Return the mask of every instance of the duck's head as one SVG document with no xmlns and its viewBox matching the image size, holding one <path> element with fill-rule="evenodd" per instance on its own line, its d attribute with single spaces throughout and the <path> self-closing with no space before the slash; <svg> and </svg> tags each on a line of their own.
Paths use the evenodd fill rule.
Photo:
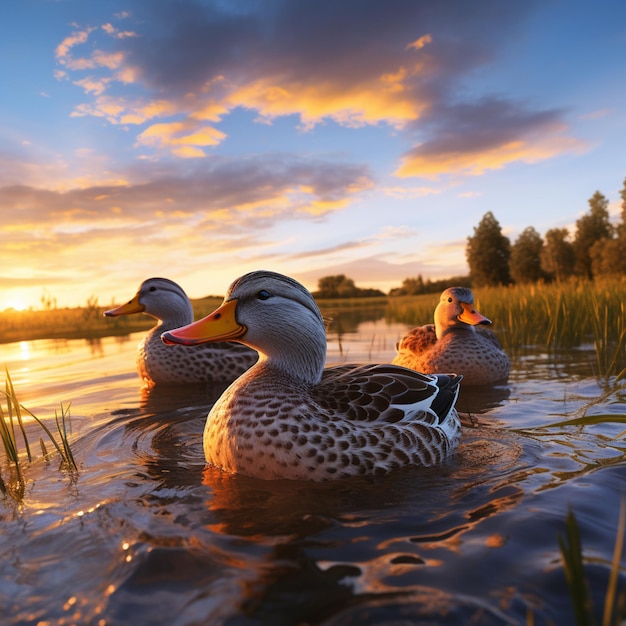
<svg viewBox="0 0 626 626">
<path fill-rule="evenodd" d="M 435 323 L 437 336 L 439 337 L 451 328 L 465 327 L 466 328 L 478 325 L 491 325 L 493 322 L 477 311 L 474 305 L 474 298 L 471 290 L 464 287 L 452 287 L 443 291 L 438 304 L 435 310 Z"/>
<path fill-rule="evenodd" d="M 124 304 L 104 312 L 104 316 L 111 317 L 140 313 L 145 314 L 167 323 L 169 329 L 188 324 L 193 321 L 193 308 L 184 290 L 176 283 L 168 279 L 155 277 L 145 280 L 131 300 Z"/>
<path fill-rule="evenodd" d="M 261 356 L 261 361 L 271 362 L 299 377 L 314 382 L 319 380 L 325 362 L 326 342 L 324 321 L 312 295 L 305 287 L 290 277 L 270 271 L 260 270 L 246 274 L 234 281 L 229 288 L 222 304 L 217 310 L 200 320 L 182 328 L 163 333 L 162 340 L 167 344 L 195 345 L 215 341 L 236 341 L 255 349 Z"/>
</svg>

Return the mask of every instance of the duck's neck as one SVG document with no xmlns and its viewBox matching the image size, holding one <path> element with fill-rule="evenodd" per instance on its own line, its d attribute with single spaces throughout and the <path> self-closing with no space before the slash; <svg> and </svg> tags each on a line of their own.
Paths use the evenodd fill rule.
<svg viewBox="0 0 626 626">
<path fill-rule="evenodd" d="M 194 322 L 194 317 L 193 310 L 190 304 L 187 306 L 183 306 L 182 305 L 175 308 L 170 308 L 159 315 L 152 315 L 157 321 L 157 327 L 160 332 L 176 329 Z"/>
<path fill-rule="evenodd" d="M 474 326 L 469 325 L 464 323 L 459 323 L 457 324 L 444 326 L 442 325 L 436 325 L 436 335 L 437 339 L 441 339 L 447 335 L 452 334 L 469 334 L 470 336 L 474 335 L 476 331 Z"/>
<path fill-rule="evenodd" d="M 301 383 L 309 385 L 314 385 L 319 383 L 321 379 L 326 357 L 326 342 L 307 341 L 305 337 L 300 337 L 299 341 L 284 343 L 273 343 L 270 355 L 260 351 L 258 366 L 271 370 L 278 370 Z"/>
</svg>

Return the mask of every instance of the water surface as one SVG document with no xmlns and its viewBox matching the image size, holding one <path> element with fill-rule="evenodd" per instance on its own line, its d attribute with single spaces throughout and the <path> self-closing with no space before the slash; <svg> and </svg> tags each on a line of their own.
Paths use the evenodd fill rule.
<svg viewBox="0 0 626 626">
<path fill-rule="evenodd" d="M 259 625 L 460 624 L 527 624 L 574 624 L 558 546 L 558 535 L 564 535 L 566 513 L 572 509 L 580 525 L 588 578 L 597 615 L 601 614 L 616 534 L 620 499 L 626 494 L 626 441 L 623 424 L 537 428 L 584 415 L 625 415 L 624 389 L 596 376 L 593 353 L 585 348 L 553 356 L 533 349 L 514 359 L 509 384 L 482 391 L 463 389 L 457 406 L 465 413 L 463 439 L 451 462 L 440 468 L 404 470 L 376 480 L 352 479 L 328 484 L 260 480 L 226 475 L 204 465 L 201 441 L 205 416 L 221 389 L 201 387 L 141 390 L 134 368 L 134 353 L 140 334 L 117 339 L 24 342 L 1 346 L 2 364 L 8 367 L 22 403 L 42 418 L 71 402 L 73 450 L 80 469 L 75 475 L 58 470 L 58 460 L 37 459 L 26 468 L 27 487 L 21 504 L 8 497 L 0 499 L 0 604 L 5 624 Z M 328 363 L 389 361 L 394 357 L 394 345 L 408 327 L 379 320 L 360 322 L 348 318 L 329 332 Z M 623 565 L 620 586 L 626 585 Z"/>
</svg>

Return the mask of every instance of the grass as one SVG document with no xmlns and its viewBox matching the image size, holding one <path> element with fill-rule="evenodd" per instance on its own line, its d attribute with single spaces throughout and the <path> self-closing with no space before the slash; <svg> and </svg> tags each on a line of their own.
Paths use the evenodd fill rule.
<svg viewBox="0 0 626 626">
<path fill-rule="evenodd" d="M 525 354 L 529 349 L 538 347 L 552 351 L 590 345 L 595 351 L 598 375 L 605 377 L 614 376 L 622 378 L 626 375 L 626 278 L 592 282 L 575 280 L 557 284 L 516 285 L 505 287 L 485 287 L 474 290 L 476 307 L 494 322 L 492 329 L 501 341 L 505 350 L 512 356 Z M 387 313 L 388 319 L 414 325 L 432 323 L 434 309 L 438 300 L 438 295 L 429 294 L 420 296 L 390 298 Z"/>
<path fill-rule="evenodd" d="M 559 543 L 565 575 L 569 591 L 577 626 L 597 626 L 588 582 L 584 570 L 584 562 L 581 539 L 577 521 L 571 510 L 566 517 L 566 537 L 559 536 Z M 626 615 L 626 589 L 619 592 L 617 588 L 626 527 L 626 500 L 622 498 L 617 532 L 603 609 L 601 626 L 619 626 Z"/>
<path fill-rule="evenodd" d="M 0 343 L 6 343 L 39 339 L 88 339 L 109 336 L 124 335 L 149 329 L 155 324 L 155 319 L 145 315 L 128 315 L 105 319 L 103 312 L 115 305 L 99 306 L 94 299 L 90 299 L 84 307 L 19 311 L 9 310 L 0 312 Z M 192 301 L 196 317 L 201 317 L 211 312 L 222 302 L 220 297 L 209 297 Z"/>
<path fill-rule="evenodd" d="M 8 495 L 19 501 L 23 500 L 25 489 L 24 466 L 25 460 L 30 463 L 34 459 L 24 423 L 23 417 L 25 413 L 32 417 L 45 434 L 61 458 L 61 468 L 73 472 L 78 470 L 69 442 L 69 437 L 67 427 L 69 419 L 69 405 L 66 409 L 62 404 L 60 413 L 55 411 L 55 420 L 59 442 L 43 421 L 22 405 L 19 401 L 9 373 L 7 368 L 4 390 L 0 390 L 3 394 L 6 402 L 6 410 L 0 402 L 0 436 L 5 454 L 6 464 L 9 476 L 6 481 L 0 472 L 0 490 L 3 494 Z M 49 460 L 51 456 L 46 447 L 43 437 L 39 437 L 39 442 L 44 459 Z M 20 452 L 20 440 L 24 451 Z M 19 431 L 20 437 L 16 436 Z"/>
</svg>

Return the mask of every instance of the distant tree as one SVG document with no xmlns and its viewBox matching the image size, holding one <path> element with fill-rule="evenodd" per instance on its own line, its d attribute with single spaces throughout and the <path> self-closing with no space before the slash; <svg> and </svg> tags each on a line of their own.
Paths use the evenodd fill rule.
<svg viewBox="0 0 626 626">
<path fill-rule="evenodd" d="M 425 283 L 421 275 L 419 275 L 415 278 L 411 277 L 404 279 L 400 288 L 397 288 L 390 291 L 390 295 L 417 295 L 425 293 Z"/>
<path fill-rule="evenodd" d="M 448 278 L 435 280 L 427 279 L 425 282 L 420 274 L 417 278 L 405 278 L 401 287 L 390 289 L 389 296 L 418 295 L 432 293 L 439 293 L 451 286 L 460 286 L 471 287 L 470 276 L 455 276 Z"/>
<path fill-rule="evenodd" d="M 626 241 L 621 237 L 607 239 L 603 239 L 595 242 L 590 250 L 591 266 L 592 273 L 594 277 L 618 275 L 622 276 L 626 275 Z"/>
<path fill-rule="evenodd" d="M 567 228 L 555 228 L 547 231 L 545 235 L 545 241 L 540 256 L 542 269 L 552 278 L 559 282 L 571 276 L 574 272 L 575 256 L 573 244 L 569 240 L 569 234 Z"/>
<path fill-rule="evenodd" d="M 623 182 L 623 187 L 620 193 L 622 199 L 621 208 L 621 221 L 616 230 L 618 237 L 626 241 L 626 177 Z"/>
<path fill-rule="evenodd" d="M 520 235 L 511 248 L 511 253 L 509 266 L 512 279 L 517 283 L 534 283 L 546 278 L 546 274 L 541 266 L 541 254 L 544 244 L 540 234 L 532 226 L 526 228 Z"/>
<path fill-rule="evenodd" d="M 354 281 L 343 274 L 338 275 L 334 275 L 321 278 L 318 281 L 318 290 L 316 293 L 316 297 L 326 298 L 353 297 L 357 289 Z"/>
<path fill-rule="evenodd" d="M 320 278 L 318 281 L 318 290 L 313 293 L 313 296 L 317 298 L 338 298 L 361 297 L 367 297 L 386 296 L 381 290 L 368 288 L 364 289 L 356 287 L 354 281 L 342 274 Z"/>
<path fill-rule="evenodd" d="M 591 250 L 594 244 L 598 241 L 612 238 L 613 228 L 609 219 L 608 206 L 609 200 L 597 190 L 589 200 L 590 211 L 576 221 L 576 232 L 574 240 L 575 266 L 575 273 L 590 279 L 593 277 Z"/>
<path fill-rule="evenodd" d="M 609 239 L 600 239 L 593 244 L 590 250 L 591 266 L 592 272 L 594 277 L 600 276 L 617 275 L 623 276 L 626 275 L 626 180 L 625 178 L 623 188 L 620 193 L 622 199 L 621 210 L 621 221 L 613 230 L 613 236 Z"/>
<path fill-rule="evenodd" d="M 470 270 L 470 275 L 473 285 L 478 287 L 490 285 L 509 284 L 511 280 L 509 269 L 509 263 L 511 251 L 511 245 L 509 239 L 503 235 L 499 223 L 491 212 L 486 212 L 478 226 L 474 228 L 474 235 L 468 238 L 468 244 L 466 250 L 466 256 Z"/>
</svg>

